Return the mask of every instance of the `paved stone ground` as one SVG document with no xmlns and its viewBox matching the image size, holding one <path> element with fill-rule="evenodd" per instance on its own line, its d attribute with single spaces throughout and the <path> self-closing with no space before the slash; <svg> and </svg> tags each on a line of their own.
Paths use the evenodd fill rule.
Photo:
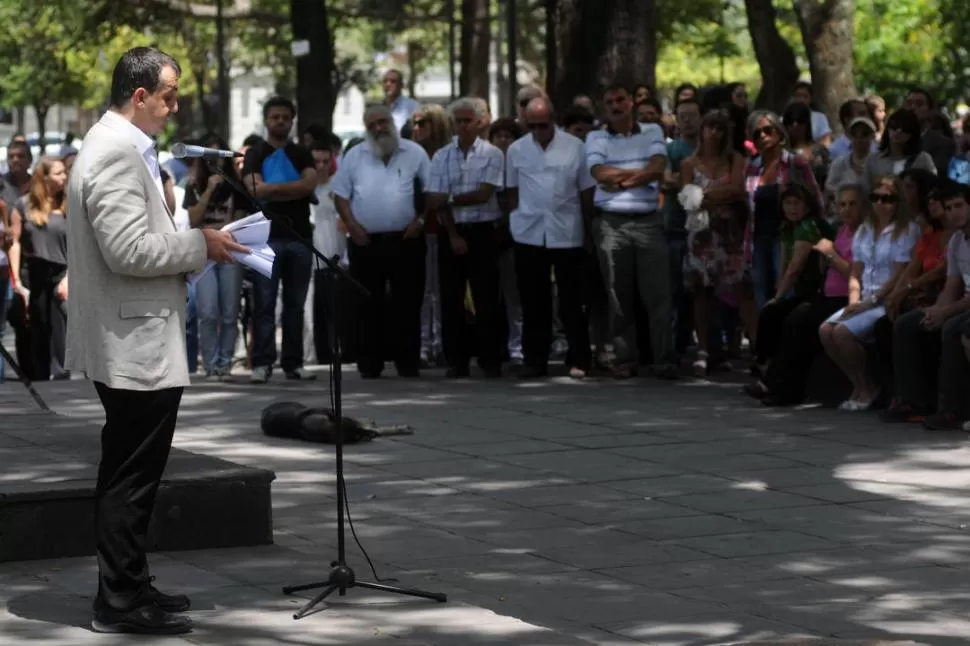
<svg viewBox="0 0 970 646">
<path fill-rule="evenodd" d="M 915 428 L 882 426 L 868 415 L 818 410 L 778 411 L 759 409 L 726 384 L 554 380 L 540 384 L 441 379 L 360 381 L 351 373 L 346 380 L 346 413 L 385 424 L 411 424 L 417 433 L 348 447 L 348 483 L 356 529 L 381 575 L 451 596 L 445 605 L 354 590 L 319 614 L 294 622 L 290 615 L 299 601 L 280 596 L 279 585 L 323 578 L 335 553 L 333 448 L 267 439 L 258 430 L 259 411 L 271 401 L 294 400 L 317 405 L 326 400 L 325 385 L 274 381 L 267 386 L 198 383 L 186 391 L 176 443 L 179 448 L 273 469 L 276 546 L 158 554 L 151 559 L 161 587 L 192 594 L 198 628 L 187 637 L 145 640 L 149 643 L 247 646 L 325 644 L 580 646 L 605 645 L 698 646 L 812 637 L 864 640 L 854 644 L 915 642 L 942 646 L 965 645 L 970 634 L 969 451 L 964 434 L 929 434 Z M 0 564 L 0 642 L 35 646 L 131 643 L 87 631 L 95 568 L 91 558 Z M 99 409 L 90 383 L 76 381 L 41 385 L 42 392 L 62 414 L 99 420 Z M 32 407 L 19 383 L 0 385 L 0 430 L 44 427 L 44 416 L 17 413 Z M 348 551 L 359 576 L 372 578 L 356 545 Z M 16 443 L 7 443 L 0 456 L 16 455 Z M 0 459 L 0 477 L 13 477 Z"/>
</svg>

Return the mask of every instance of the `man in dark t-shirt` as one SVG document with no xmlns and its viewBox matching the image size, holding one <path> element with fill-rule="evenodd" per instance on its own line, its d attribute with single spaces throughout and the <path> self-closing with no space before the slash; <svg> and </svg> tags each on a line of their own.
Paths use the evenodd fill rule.
<svg viewBox="0 0 970 646">
<path fill-rule="evenodd" d="M 287 379 L 311 379 L 315 377 L 303 368 L 304 309 L 312 273 L 313 254 L 304 241 L 311 239 L 310 200 L 316 187 L 316 173 L 313 157 L 307 149 L 292 142 L 290 136 L 296 112 L 294 104 L 285 97 L 273 97 L 264 105 L 263 112 L 267 135 L 264 144 L 251 148 L 244 159 L 243 176 L 245 186 L 263 206 L 264 211 L 271 221 L 269 243 L 277 256 L 272 280 L 256 274 L 253 280 L 253 317 L 252 382 L 263 383 L 269 380 L 277 357 L 275 328 L 278 287 L 282 282 L 282 349 L 280 362 Z"/>
</svg>

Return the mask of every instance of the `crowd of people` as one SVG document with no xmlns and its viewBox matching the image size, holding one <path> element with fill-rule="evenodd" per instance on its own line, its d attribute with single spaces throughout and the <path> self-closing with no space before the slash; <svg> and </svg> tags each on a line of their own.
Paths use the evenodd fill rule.
<svg viewBox="0 0 970 646">
<path fill-rule="evenodd" d="M 378 378 L 390 360 L 401 378 L 415 378 L 427 367 L 444 366 L 448 378 L 470 377 L 474 360 L 485 378 L 498 378 L 511 367 L 520 379 L 542 379 L 559 355 L 575 380 L 599 371 L 626 380 L 647 367 L 656 378 L 702 377 L 736 367 L 747 339 L 753 379 L 742 391 L 769 406 L 791 406 L 806 400 L 815 362 L 831 360 L 852 386 L 840 410 L 883 408 L 886 421 L 921 421 L 931 429 L 951 429 L 963 426 L 970 333 L 970 249 L 967 210 L 970 162 L 958 137 L 928 91 L 914 87 L 897 109 L 875 96 L 856 97 L 840 106 L 837 133 L 814 104 L 812 84 L 800 82 L 782 113 L 749 109 L 747 89 L 740 82 L 702 90 L 688 83 L 675 89 L 668 110 L 648 86 L 610 85 L 596 100 L 580 95 L 568 106 L 555 106 L 538 86 L 519 89 L 514 116 L 494 118 L 485 99 L 464 96 L 445 107 L 404 97 L 402 73 L 392 69 L 383 76 L 384 101 L 364 111 L 365 137 L 345 142 L 312 123 L 293 139 L 296 105 L 279 96 L 264 105 L 265 133 L 245 140 L 243 160 L 226 160 L 222 171 L 247 189 L 242 193 L 200 160 L 190 167 L 184 189 L 185 227 L 219 227 L 259 208 L 273 214 L 270 244 L 277 255 L 273 278 L 247 273 L 238 265 L 221 265 L 194 284 L 189 319 L 189 363 L 215 379 L 228 379 L 241 344 L 254 382 L 268 382 L 277 363 L 277 331 L 281 332 L 280 368 L 288 379 L 313 379 L 306 361 L 330 362 L 336 338 L 363 378 Z M 0 308 L 17 331 L 17 354 L 31 379 L 62 378 L 67 273 L 65 188 L 73 152 L 41 160 L 32 168 L 27 143 L 13 141 L 0 194 L 4 229 Z M 302 239 L 343 264 L 371 295 L 364 299 L 315 258 Z M 177 212 L 171 178 L 166 178 L 171 212 Z M 199 143 L 226 149 L 226 143 L 206 136 Z"/>
</svg>

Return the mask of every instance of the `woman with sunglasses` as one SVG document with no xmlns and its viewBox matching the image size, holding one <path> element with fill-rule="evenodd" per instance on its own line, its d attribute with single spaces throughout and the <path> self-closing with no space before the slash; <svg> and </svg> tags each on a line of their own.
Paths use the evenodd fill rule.
<svg viewBox="0 0 970 646">
<path fill-rule="evenodd" d="M 421 343 L 420 360 L 423 367 L 435 367 L 443 357 L 441 322 L 441 305 L 439 291 L 438 252 L 438 233 L 439 223 L 436 216 L 426 218 L 425 233 L 427 248 L 425 266 L 425 288 L 421 312 Z M 410 139 L 424 148 L 430 160 L 438 150 L 451 142 L 452 132 L 451 117 L 442 106 L 435 104 L 423 104 L 412 116 L 410 122 Z"/>
<path fill-rule="evenodd" d="M 936 174 L 937 170 L 933 158 L 923 150 L 922 143 L 921 125 L 915 112 L 908 109 L 900 109 L 890 116 L 887 123 L 885 136 L 881 140 L 878 153 L 869 157 L 866 164 L 863 182 L 872 191 L 878 178 L 890 175 L 898 176 L 910 168 L 921 168 Z"/>
<path fill-rule="evenodd" d="M 238 320 L 241 302 L 243 266 L 235 263 L 213 265 L 195 284 L 196 309 L 198 317 L 199 344 L 205 377 L 222 380 L 229 380 L 238 334 Z M 249 198 L 231 187 L 220 174 L 213 171 L 205 159 L 195 159 L 193 164 L 182 205 L 187 210 L 192 227 L 219 229 L 247 214 L 251 205 Z M 225 159 L 218 162 L 223 173 L 240 182 L 233 159 Z M 225 150 L 229 146 L 216 136 L 202 141 L 201 145 Z"/>
<path fill-rule="evenodd" d="M 745 238 L 746 256 L 749 260 L 755 301 L 759 309 L 773 297 L 780 270 L 780 240 L 781 208 L 780 187 L 792 183 L 801 183 L 808 187 L 819 205 L 823 203 L 820 190 L 808 161 L 790 151 L 787 131 L 778 115 L 769 111 L 759 110 L 752 114 L 748 122 L 748 130 L 758 152 L 757 156 L 748 162 L 745 173 L 747 197 L 753 217 L 749 218 Z"/>
<path fill-rule="evenodd" d="M 886 175 L 876 180 L 869 198 L 873 205 L 873 216 L 859 228 L 854 237 L 852 248 L 853 264 L 849 282 L 849 305 L 835 313 L 821 325 L 819 332 L 821 342 L 827 354 L 846 375 L 853 387 L 852 395 L 839 406 L 839 410 L 858 411 L 870 409 L 880 394 L 879 387 L 874 383 L 867 366 L 867 352 L 864 344 L 873 341 L 876 323 L 886 315 L 885 300 L 892 292 L 906 267 L 920 233 L 918 225 L 913 221 L 903 198 L 900 180 L 894 175 Z"/>
<path fill-rule="evenodd" d="M 816 182 L 821 186 L 825 185 L 831 160 L 831 156 L 827 148 L 823 145 L 816 143 L 813 134 L 812 111 L 806 104 L 798 102 L 792 102 L 785 109 L 782 116 L 782 120 L 788 134 L 791 151 L 805 159 L 810 165 L 815 176 Z"/>
</svg>

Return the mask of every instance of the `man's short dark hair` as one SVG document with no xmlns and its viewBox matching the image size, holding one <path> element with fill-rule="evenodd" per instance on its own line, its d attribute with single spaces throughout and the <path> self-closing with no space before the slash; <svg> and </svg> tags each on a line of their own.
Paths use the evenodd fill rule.
<svg viewBox="0 0 970 646">
<path fill-rule="evenodd" d="M 328 139 L 314 139 L 310 146 L 310 151 L 325 151 L 329 153 L 333 153 L 333 149 L 332 144 Z"/>
<path fill-rule="evenodd" d="M 110 99 L 111 107 L 120 108 L 129 102 L 137 89 L 143 88 L 150 93 L 155 93 L 161 85 L 161 75 L 164 68 L 169 67 L 173 68 L 179 77 L 182 71 L 175 58 L 157 49 L 148 47 L 137 47 L 129 50 L 124 54 L 115 66 L 112 76 Z"/>
<path fill-rule="evenodd" d="M 498 133 L 506 132 L 514 139 L 520 138 L 523 134 L 522 129 L 516 121 L 516 120 L 509 117 L 502 117 L 492 122 L 489 128 L 489 138 L 490 142 Z"/>
<path fill-rule="evenodd" d="M 942 204 L 954 199 L 962 199 L 970 203 L 970 186 L 965 185 L 950 179 L 945 179 L 935 188 L 934 197 Z"/>
<path fill-rule="evenodd" d="M 675 114 L 677 109 L 684 105 L 696 105 L 699 113 L 703 113 L 703 110 L 699 101 L 695 98 L 688 98 L 677 102 L 675 109 Z"/>
<path fill-rule="evenodd" d="M 908 88 L 907 95 L 914 94 L 918 94 L 923 95 L 926 99 L 928 107 L 931 110 L 936 108 L 936 103 L 934 98 L 932 94 L 927 90 L 921 87 L 917 86 L 912 86 Z"/>
<path fill-rule="evenodd" d="M 620 82 L 613 82 L 606 86 L 603 91 L 602 96 L 613 93 L 623 92 L 632 97 L 633 95 L 628 85 Z"/>
<path fill-rule="evenodd" d="M 573 105 L 564 112 L 562 119 L 562 124 L 564 128 L 568 128 L 578 123 L 585 123 L 591 126 L 595 125 L 595 117 L 588 109 L 580 105 Z"/>
<path fill-rule="evenodd" d="M 11 150 L 16 149 L 22 149 L 25 153 L 26 158 L 31 161 L 32 157 L 32 151 L 30 146 L 27 141 L 18 139 L 18 140 L 11 141 L 7 148 L 8 152 L 8 156 Z"/>
<path fill-rule="evenodd" d="M 867 109 L 867 117 L 874 120 L 874 111 L 871 105 L 862 99 L 849 99 L 840 105 L 838 114 L 840 122 L 844 124 L 848 123 L 852 115 L 853 106 L 857 104 L 864 106 Z"/>
<path fill-rule="evenodd" d="M 267 100 L 263 107 L 263 119 L 265 120 L 269 115 L 271 109 L 280 107 L 287 108 L 290 112 L 292 117 L 295 118 L 297 113 L 296 111 L 296 107 L 293 101 L 285 97 L 277 95 Z"/>
<path fill-rule="evenodd" d="M 659 100 L 654 97 L 648 97 L 644 99 L 637 103 L 636 107 L 638 108 L 643 105 L 648 105 L 653 107 L 657 110 L 658 114 L 663 115 L 664 111 L 662 105 Z"/>
<path fill-rule="evenodd" d="M 260 135 L 254 134 L 250 134 L 244 139 L 242 143 L 242 147 L 250 148 L 256 146 L 262 145 L 265 141 Z"/>
</svg>

